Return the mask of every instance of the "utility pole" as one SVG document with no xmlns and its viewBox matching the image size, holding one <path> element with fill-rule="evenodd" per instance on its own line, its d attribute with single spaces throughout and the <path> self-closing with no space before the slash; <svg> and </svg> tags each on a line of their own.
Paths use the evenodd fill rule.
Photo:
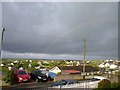
<svg viewBox="0 0 120 90">
<path fill-rule="evenodd" d="M 0 44 L 0 57 L 2 60 L 2 54 L 1 54 L 3 42 L 3 37 L 5 29 L 3 27 L 1 31 L 0 29 L 0 41 L 1 39 Z"/>
<path fill-rule="evenodd" d="M 85 72 L 86 60 L 86 40 L 84 40 L 84 56 L 83 69 L 83 79 L 85 79 Z"/>
</svg>

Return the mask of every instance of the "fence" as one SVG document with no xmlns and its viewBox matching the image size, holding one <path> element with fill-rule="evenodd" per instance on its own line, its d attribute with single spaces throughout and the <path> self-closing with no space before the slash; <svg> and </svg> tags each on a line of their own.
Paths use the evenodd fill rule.
<svg viewBox="0 0 120 90">
<path fill-rule="evenodd" d="M 97 87 L 97 85 L 98 81 L 80 81 L 79 83 L 66 85 L 60 86 L 50 87 L 52 86 L 45 87 L 41 87 L 37 86 L 39 87 L 27 88 L 21 87 L 17 88 L 19 87 L 15 88 L 12 88 L 12 87 L 8 89 L 7 87 L 6 89 L 4 88 L 1 90 L 92 90 L 92 89 Z"/>
<path fill-rule="evenodd" d="M 97 88 L 98 82 L 99 81 L 80 81 L 79 83 L 67 85 L 59 86 L 52 87 L 54 88 L 58 88 L 62 89 L 67 88 Z"/>
</svg>

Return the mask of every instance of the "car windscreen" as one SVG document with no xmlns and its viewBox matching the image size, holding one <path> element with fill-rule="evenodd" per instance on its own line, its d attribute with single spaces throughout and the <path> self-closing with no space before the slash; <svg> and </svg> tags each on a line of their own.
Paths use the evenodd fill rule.
<svg viewBox="0 0 120 90">
<path fill-rule="evenodd" d="M 99 81 L 101 79 L 96 78 L 92 78 L 92 81 Z"/>
<path fill-rule="evenodd" d="M 25 71 L 18 71 L 18 75 L 26 75 L 29 74 Z"/>
<path fill-rule="evenodd" d="M 55 85 L 66 85 L 68 83 L 66 81 L 60 80 L 62 81 L 58 81 L 53 84 Z"/>
<path fill-rule="evenodd" d="M 41 71 L 35 71 L 34 74 L 37 75 L 43 75 L 45 74 L 41 73 Z"/>
</svg>

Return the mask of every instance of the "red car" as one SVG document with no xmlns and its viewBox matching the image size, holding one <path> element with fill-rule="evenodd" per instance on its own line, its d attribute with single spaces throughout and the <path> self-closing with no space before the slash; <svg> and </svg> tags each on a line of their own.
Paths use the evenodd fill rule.
<svg viewBox="0 0 120 90">
<path fill-rule="evenodd" d="M 14 76 L 17 81 L 17 82 L 21 82 L 30 81 L 31 77 L 26 71 L 27 70 L 18 70 L 14 71 Z"/>
</svg>

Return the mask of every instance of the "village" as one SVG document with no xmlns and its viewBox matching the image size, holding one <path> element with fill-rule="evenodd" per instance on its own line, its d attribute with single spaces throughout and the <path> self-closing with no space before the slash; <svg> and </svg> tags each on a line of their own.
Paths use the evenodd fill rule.
<svg viewBox="0 0 120 90">
<path fill-rule="evenodd" d="M 29 60 L 31 59 L 27 60 L 22 60 L 22 59 L 20 60 L 12 60 L 14 61 L 10 60 L 9 61 L 7 60 L 3 60 L 1 64 L 0 64 L 2 68 L 2 71 L 5 72 L 8 70 L 11 70 L 13 68 L 22 69 L 26 70 L 31 71 L 35 69 L 41 70 L 45 70 L 56 73 L 57 74 L 69 74 L 74 73 L 78 72 L 76 73 L 81 73 L 82 76 L 83 68 L 83 61 L 81 60 Z M 93 74 L 100 74 L 100 72 L 105 73 L 110 73 L 114 74 L 118 72 L 120 68 L 120 62 L 119 60 L 115 60 L 109 59 L 111 60 L 86 60 L 86 75 Z M 72 72 L 69 70 L 73 70 Z M 67 71 L 68 70 L 70 71 Z"/>
<path fill-rule="evenodd" d="M 16 69 L 19 70 L 25 70 L 29 73 L 30 73 L 34 70 L 37 70 L 51 72 L 57 74 L 53 77 L 54 81 L 57 81 L 63 79 L 72 79 L 81 80 L 84 78 L 81 76 L 85 75 L 86 77 L 86 79 L 90 79 L 94 77 L 92 76 L 103 76 L 109 78 L 111 77 L 111 75 L 119 74 L 120 73 L 119 69 L 120 71 L 120 61 L 116 60 L 111 60 L 113 59 L 107 60 L 86 60 L 85 67 L 85 74 L 83 71 L 83 61 L 81 60 L 39 60 L 25 59 L 27 60 L 21 59 L 18 60 L 14 59 L 7 59 L 3 60 L 1 64 L 0 64 L 2 68 L 2 74 L 5 79 L 6 73 L 10 70 L 11 70 L 15 71 Z M 5 82 L 2 78 L 2 82 L 5 83 Z"/>
</svg>

